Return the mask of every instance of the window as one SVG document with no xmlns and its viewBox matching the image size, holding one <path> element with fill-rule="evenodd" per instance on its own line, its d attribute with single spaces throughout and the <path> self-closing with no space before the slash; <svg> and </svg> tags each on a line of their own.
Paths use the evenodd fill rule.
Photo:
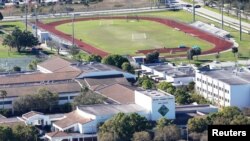
<svg viewBox="0 0 250 141">
<path fill-rule="evenodd" d="M 78 141 L 78 138 L 73 138 L 73 141 Z"/>
<path fill-rule="evenodd" d="M 59 97 L 59 100 L 68 100 L 68 97 Z"/>
<path fill-rule="evenodd" d="M 77 96 L 70 96 L 70 99 L 73 99 Z"/>
<path fill-rule="evenodd" d="M 0 101 L 0 105 L 6 104 L 4 105 L 12 104 L 12 101 Z"/>
</svg>

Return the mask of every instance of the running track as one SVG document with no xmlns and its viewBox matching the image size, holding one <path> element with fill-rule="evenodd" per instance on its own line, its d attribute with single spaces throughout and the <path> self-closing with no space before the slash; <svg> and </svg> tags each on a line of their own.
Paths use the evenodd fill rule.
<svg viewBox="0 0 250 141">
<path fill-rule="evenodd" d="M 138 17 L 143 20 L 147 20 L 156 22 L 161 23 L 165 25 L 170 27 L 179 29 L 187 34 L 190 34 L 190 36 L 194 36 L 211 43 L 214 44 L 214 48 L 211 49 L 206 51 L 202 52 L 202 54 L 208 54 L 215 53 L 230 49 L 232 46 L 233 48 L 233 43 L 229 41 L 204 31 L 198 29 L 189 25 L 172 20 L 153 17 Z M 63 24 L 72 22 L 71 18 L 70 20 L 66 20 L 58 21 L 46 24 L 39 22 L 37 24 L 39 27 L 60 37 L 66 40 L 71 41 L 72 41 L 72 36 L 64 33 L 55 29 L 56 26 Z M 75 44 L 83 50 L 91 54 L 97 54 L 103 57 L 104 56 L 108 55 L 108 53 L 91 45 L 77 39 L 75 39 Z M 96 17 L 94 18 L 83 18 L 75 19 L 76 23 L 78 21 L 99 20 L 100 18 Z M 126 19 L 126 17 L 101 17 L 102 20 L 103 19 Z M 186 55 L 181 55 L 184 56 Z"/>
</svg>

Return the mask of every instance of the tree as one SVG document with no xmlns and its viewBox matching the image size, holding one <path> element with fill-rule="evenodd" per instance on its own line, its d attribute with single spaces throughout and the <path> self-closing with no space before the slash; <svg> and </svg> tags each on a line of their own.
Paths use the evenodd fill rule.
<svg viewBox="0 0 250 141">
<path fill-rule="evenodd" d="M 180 104 L 189 104 L 190 102 L 190 95 L 187 93 L 188 92 L 181 89 L 177 89 L 174 94 L 174 95 L 176 98 L 176 102 Z"/>
<path fill-rule="evenodd" d="M 189 83 L 188 86 L 188 90 L 190 91 L 194 91 L 195 87 L 195 82 L 193 81 Z"/>
<path fill-rule="evenodd" d="M 117 141 L 118 139 L 117 135 L 113 133 L 108 132 L 104 132 L 106 133 L 101 134 L 101 137 L 99 133 L 98 138 L 98 140 L 101 141 Z"/>
<path fill-rule="evenodd" d="M 14 66 L 13 69 L 14 72 L 21 72 L 21 67 L 17 66 Z"/>
<path fill-rule="evenodd" d="M 151 80 L 144 80 L 142 83 L 142 87 L 145 89 L 150 89 L 154 88 L 154 85 Z"/>
<path fill-rule="evenodd" d="M 122 70 L 132 73 L 134 72 L 134 69 L 132 65 L 128 62 L 124 62 L 122 65 Z"/>
<path fill-rule="evenodd" d="M 201 135 L 200 141 L 208 141 L 208 135 L 207 131 L 208 130 L 204 131 Z"/>
<path fill-rule="evenodd" d="M 208 121 L 207 119 L 202 117 L 200 117 L 196 118 L 198 117 L 190 119 L 188 121 L 188 130 L 191 132 L 196 132 L 200 133 L 206 130 L 207 129 Z"/>
<path fill-rule="evenodd" d="M 11 128 L 6 126 L 1 126 L 0 124 L 0 141 L 14 141 L 14 136 Z"/>
<path fill-rule="evenodd" d="M 157 86 L 157 88 L 163 91 L 167 92 L 171 94 L 174 94 L 170 92 L 176 91 L 175 90 L 175 88 L 171 83 L 167 82 L 160 82 Z"/>
<path fill-rule="evenodd" d="M 145 131 L 140 131 L 142 132 L 135 132 L 133 135 L 133 139 L 131 140 L 136 141 L 151 141 L 152 140 L 150 134 L 149 133 Z"/>
<path fill-rule="evenodd" d="M 201 133 L 193 132 L 189 134 L 188 137 L 190 138 L 191 137 L 193 141 L 200 141 L 201 137 Z"/>
<path fill-rule="evenodd" d="M 102 58 L 102 57 L 98 55 L 93 54 L 88 56 L 87 55 L 86 61 L 91 62 L 101 62 Z"/>
<path fill-rule="evenodd" d="M 19 38 L 20 42 L 19 40 L 21 47 L 25 49 L 27 47 L 31 47 L 35 46 L 39 44 L 38 38 L 34 37 L 34 35 L 29 31 L 23 31 L 21 35 L 20 36 L 20 40 Z"/>
<path fill-rule="evenodd" d="M 50 48 L 52 52 L 52 48 L 55 48 L 57 52 L 58 56 L 60 53 L 60 46 L 57 42 L 51 41 L 47 41 L 47 46 L 50 47 Z"/>
<path fill-rule="evenodd" d="M 180 129 L 175 125 L 168 125 L 170 126 L 166 126 L 162 129 L 157 129 L 157 131 L 156 131 L 154 140 L 157 141 L 175 141 L 181 138 L 181 136 Z"/>
<path fill-rule="evenodd" d="M 155 51 L 156 52 L 148 53 L 146 56 L 146 63 L 153 63 L 158 62 L 159 58 L 159 54 L 160 56 L 159 52 Z"/>
<path fill-rule="evenodd" d="M 130 114 L 118 113 L 118 114 L 114 116 L 110 119 L 105 122 L 101 127 L 100 125 L 98 136 L 101 141 L 105 138 L 105 134 L 110 133 L 115 136 L 117 136 L 117 140 L 127 141 L 131 140 L 132 137 L 135 132 L 138 132 L 147 130 L 152 128 L 146 118 L 139 115 L 140 114 L 134 113 Z"/>
<path fill-rule="evenodd" d="M 197 59 L 195 60 L 198 60 L 198 57 L 201 53 L 201 48 L 200 47 L 197 47 L 193 48 L 194 52 L 194 56 L 195 55 Z"/>
<path fill-rule="evenodd" d="M 208 101 L 202 96 L 198 94 L 194 93 L 192 93 L 191 96 L 190 101 L 193 102 L 197 102 L 199 104 L 209 104 L 209 101 Z"/>
<path fill-rule="evenodd" d="M 0 20 L 4 20 L 2 19 L 4 18 L 1 12 L 0 13 Z"/>
<path fill-rule="evenodd" d="M 146 89 L 148 89 L 146 88 L 151 89 L 156 87 L 154 81 L 152 80 L 147 76 L 142 76 L 144 77 L 140 77 L 138 80 L 138 84 L 139 86 L 144 88 Z"/>
<path fill-rule="evenodd" d="M 15 28 L 10 35 L 5 36 L 3 41 L 3 45 L 5 45 L 9 46 L 13 48 L 17 48 L 17 51 L 20 52 L 21 52 L 21 50 L 26 48 L 27 47 L 32 47 L 38 45 L 39 43 L 38 39 L 35 37 L 34 36 L 30 31 L 22 31 L 18 28 Z"/>
<path fill-rule="evenodd" d="M 189 60 L 193 60 L 193 56 L 196 56 L 198 61 L 198 57 L 201 53 L 201 48 L 200 47 L 196 47 L 191 49 L 187 52 L 187 59 Z"/>
<path fill-rule="evenodd" d="M 99 104 L 104 103 L 105 98 L 102 96 L 88 89 L 86 89 L 82 92 L 81 93 L 81 94 L 75 97 L 73 101 L 73 105 L 75 106 L 82 105 L 86 105 Z"/>
<path fill-rule="evenodd" d="M 38 136 L 37 138 L 39 132 L 38 132 L 37 128 L 36 128 L 33 126 L 22 125 L 18 124 L 19 125 L 14 126 L 12 130 L 16 140 L 21 141 L 19 140 L 32 141 L 38 140 Z"/>
<path fill-rule="evenodd" d="M 118 67 L 118 68 L 122 68 L 122 64 L 125 62 L 129 62 L 128 59 L 120 55 L 110 55 L 102 59 L 102 63 Z"/>
<path fill-rule="evenodd" d="M 171 120 L 169 120 L 164 117 L 160 118 L 157 122 L 156 128 L 158 129 L 162 129 L 166 126 L 170 125 L 174 122 Z"/>
<path fill-rule="evenodd" d="M 30 70 L 36 70 L 37 68 L 37 62 L 38 61 L 34 60 L 30 63 L 29 64 L 28 66 Z"/>
<path fill-rule="evenodd" d="M 29 126 L 17 124 L 18 125 L 10 126 L 12 127 L 2 126 L 0 124 L 0 141 L 22 141 L 20 140 L 29 141 L 39 141 L 38 134 L 39 133 L 37 129 L 35 127 L 31 126 Z"/>
<path fill-rule="evenodd" d="M 42 88 L 44 89 L 39 89 L 36 93 L 24 96 L 22 96 L 18 98 L 14 101 L 13 106 L 14 110 L 18 112 L 23 113 L 33 110 L 37 110 L 39 111 L 46 112 L 51 111 L 51 108 L 56 105 L 58 104 L 58 98 L 59 100 L 58 94 L 54 93 L 51 92 L 46 89 Z"/>
<path fill-rule="evenodd" d="M 3 100 L 4 102 L 4 100 L 7 96 L 7 91 L 3 90 L 0 90 L 0 95 Z M 4 103 L 2 104 L 3 106 L 3 110 L 4 108 Z"/>
<path fill-rule="evenodd" d="M 71 46 L 69 49 L 69 53 L 73 56 L 77 55 L 80 51 L 80 49 L 75 45 Z"/>
<path fill-rule="evenodd" d="M 237 47 L 233 47 L 232 50 L 233 55 L 234 54 L 234 58 L 236 55 L 235 54 L 238 53 L 238 48 Z"/>
</svg>

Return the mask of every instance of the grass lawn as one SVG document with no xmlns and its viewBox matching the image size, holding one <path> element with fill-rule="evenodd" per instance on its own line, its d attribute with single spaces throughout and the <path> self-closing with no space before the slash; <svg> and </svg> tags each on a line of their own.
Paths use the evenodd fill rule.
<svg viewBox="0 0 250 141">
<path fill-rule="evenodd" d="M 94 46 L 110 53 L 117 54 L 128 54 L 135 55 L 138 50 L 150 49 L 167 47 L 172 48 L 176 47 L 181 44 L 191 47 L 191 46 L 196 45 L 200 46 L 203 50 L 207 50 L 213 47 L 213 45 L 205 41 L 198 38 L 187 35 L 185 33 L 166 26 L 157 22 L 142 20 L 139 22 L 128 22 L 125 20 L 113 20 L 113 24 L 109 25 L 100 25 L 100 20 L 93 20 L 91 21 L 84 21 L 75 23 L 75 35 L 77 39 L 81 39 L 86 42 Z M 58 25 L 57 29 L 71 35 L 71 23 L 66 23 L 68 24 Z M 148 38 L 142 39 L 132 40 L 132 35 L 137 36 L 141 36 L 138 34 L 143 34 L 145 33 Z M 105 23 L 106 20 L 101 20 L 102 23 Z"/>
<path fill-rule="evenodd" d="M 31 54 L 23 53 L 18 53 L 17 54 L 16 49 L 11 49 L 13 50 L 9 52 L 9 48 L 2 45 L 2 42 L 3 38 L 5 35 L 4 33 L 0 31 L 0 58 L 10 58 L 25 57 Z M 15 27 L 19 27 L 22 30 L 26 29 L 25 28 L 25 24 L 23 22 L 19 21 L 14 21 L 16 22 L 1 22 L 0 25 L 0 30 L 3 30 L 10 33 Z M 30 29 L 29 27 L 28 29 Z"/>
<path fill-rule="evenodd" d="M 234 37 L 236 41 L 239 45 L 239 53 L 244 57 L 250 57 L 250 35 L 245 33 L 242 34 L 242 41 L 240 41 L 239 36 L 239 31 L 238 31 L 235 29 L 225 26 L 224 25 L 224 29 L 230 32 L 230 34 Z M 162 12 L 146 13 L 144 13 L 140 14 L 143 15 L 150 15 L 158 17 L 167 18 L 176 19 L 182 22 L 189 23 L 193 22 L 192 21 L 192 13 L 187 12 L 183 11 L 174 11 L 176 12 L 170 11 L 166 11 Z M 221 61 L 236 60 L 230 50 L 229 52 L 221 53 L 220 54 L 220 59 Z M 222 25 L 218 23 L 204 18 L 199 16 L 196 16 L 196 20 L 204 22 L 209 24 L 213 24 L 217 27 L 220 28 L 221 26 Z M 205 56 L 200 56 L 199 59 L 202 60 L 213 60 L 215 59 L 215 55 L 207 55 Z M 186 61 L 186 59 L 182 59 L 179 61 Z"/>
<path fill-rule="evenodd" d="M 13 50 L 9 52 L 9 48 L 2 45 L 0 41 L 0 58 L 13 58 L 24 57 L 31 54 L 24 53 L 20 53 L 16 52 L 16 49 L 11 49 Z"/>
<path fill-rule="evenodd" d="M 24 23 L 20 21 L 16 21 L 12 22 L 0 22 L 0 29 L 3 30 L 8 31 L 6 32 L 11 31 L 16 27 L 18 27 L 22 30 L 26 29 L 25 28 L 25 23 Z"/>
</svg>

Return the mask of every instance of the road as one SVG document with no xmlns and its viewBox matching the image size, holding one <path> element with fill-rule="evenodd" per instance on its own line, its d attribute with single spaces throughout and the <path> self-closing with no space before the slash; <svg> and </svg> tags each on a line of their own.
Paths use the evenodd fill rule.
<svg viewBox="0 0 250 141">
<path fill-rule="evenodd" d="M 110 10 L 95 11 L 85 12 L 79 12 L 65 13 L 60 13 L 44 15 L 38 15 L 38 19 L 56 18 L 63 17 L 69 17 L 74 14 L 76 15 L 74 16 L 91 16 L 96 15 L 94 16 L 102 15 L 106 15 L 119 14 L 134 13 L 147 12 L 162 11 L 167 10 L 166 8 L 150 7 L 147 7 L 143 8 L 138 8 L 128 9 Z M 4 17 L 3 21 L 12 21 L 25 20 L 25 16 L 7 16 L 9 17 Z M 35 16 L 33 16 L 27 15 L 28 19 L 35 19 Z"/>
<path fill-rule="evenodd" d="M 216 22 L 221 23 L 221 21 L 222 15 L 213 11 L 207 9 L 200 7 L 202 8 L 196 8 L 195 11 L 196 9 L 196 14 L 203 17 Z M 237 30 L 240 30 L 239 23 L 241 22 L 237 19 L 226 16 L 226 14 L 224 14 L 224 22 L 226 26 L 231 26 L 229 27 L 233 28 Z M 250 33 L 250 24 L 246 22 L 242 21 L 242 31 L 246 33 Z M 203 4 L 202 0 L 194 0 L 199 3 L 197 4 L 203 5 Z M 192 12 L 192 6 L 191 9 L 183 8 L 186 10 L 190 12 Z M 187 3 L 180 0 L 176 0 L 180 3 Z"/>
<path fill-rule="evenodd" d="M 217 13 L 213 11 L 208 10 L 204 8 L 197 8 L 196 11 L 203 14 L 214 18 L 218 20 L 221 20 L 221 16 L 222 18 L 221 14 Z M 239 20 L 237 19 L 232 18 L 224 15 L 224 21 L 228 23 L 239 24 Z M 243 21 L 242 22 L 242 27 L 249 31 L 250 31 L 250 24 Z"/>
</svg>

